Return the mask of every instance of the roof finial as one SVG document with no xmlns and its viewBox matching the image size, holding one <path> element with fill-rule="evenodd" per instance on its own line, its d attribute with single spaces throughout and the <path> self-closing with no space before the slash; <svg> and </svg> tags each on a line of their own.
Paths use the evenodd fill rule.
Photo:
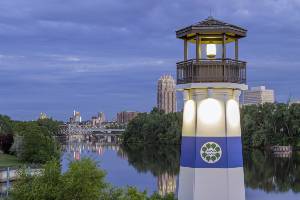
<svg viewBox="0 0 300 200">
<path fill-rule="evenodd" d="M 213 10 L 212 12 L 212 8 L 210 8 L 210 14 L 208 18 L 209 19 L 213 19 L 212 14 Z"/>
</svg>

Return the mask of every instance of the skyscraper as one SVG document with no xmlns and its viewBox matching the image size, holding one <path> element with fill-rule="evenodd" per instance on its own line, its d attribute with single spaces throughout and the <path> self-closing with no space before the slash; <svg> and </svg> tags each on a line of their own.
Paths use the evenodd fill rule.
<svg viewBox="0 0 300 200">
<path fill-rule="evenodd" d="M 106 121 L 105 116 L 106 115 L 102 112 L 100 112 L 99 111 L 98 116 L 93 116 L 91 122 L 92 120 L 92 126 L 94 127 L 98 127 L 102 125 L 102 123 Z"/>
<path fill-rule="evenodd" d="M 176 112 L 177 111 L 176 98 L 176 85 L 175 81 L 172 76 L 168 75 L 164 75 L 158 80 L 157 87 L 157 108 L 160 110 L 162 110 L 166 113 Z"/>
<path fill-rule="evenodd" d="M 70 117 L 70 123 L 81 123 L 82 119 L 80 113 L 80 112 L 74 110 L 73 115 L 74 116 Z"/>
<path fill-rule="evenodd" d="M 249 90 L 243 91 L 242 99 L 242 103 L 245 105 L 254 104 L 273 103 L 275 102 L 274 91 L 275 90 L 266 89 L 266 87 L 264 86 L 260 86 L 258 87 L 253 87 Z"/>
<path fill-rule="evenodd" d="M 138 112 L 134 111 L 123 111 L 118 113 L 117 114 L 117 122 L 120 123 L 128 123 L 134 118 L 138 115 Z"/>
</svg>

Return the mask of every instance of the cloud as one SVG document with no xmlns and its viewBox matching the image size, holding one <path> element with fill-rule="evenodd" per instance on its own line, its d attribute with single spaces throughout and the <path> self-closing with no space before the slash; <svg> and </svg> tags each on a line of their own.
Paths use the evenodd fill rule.
<svg viewBox="0 0 300 200">
<path fill-rule="evenodd" d="M 0 1 L 0 83 L 6 86 L 0 90 L 1 99 L 0 110 L 21 119 L 30 119 L 35 114 L 48 109 L 58 118 L 65 119 L 65 114 L 75 106 L 81 108 L 83 112 L 93 112 L 96 107 L 104 107 L 110 117 L 117 111 L 125 106 L 133 110 L 148 110 L 155 104 L 155 87 L 156 81 L 161 74 L 168 73 L 175 74 L 175 63 L 182 59 L 182 41 L 175 38 L 175 31 L 180 28 L 204 19 L 209 15 L 211 8 L 213 16 L 224 21 L 239 25 L 248 29 L 248 37 L 240 41 L 240 58 L 248 62 L 249 82 L 254 85 L 268 82 L 274 86 L 281 99 L 287 96 L 286 92 L 294 85 L 298 78 L 300 60 L 298 56 L 300 41 L 299 31 L 300 15 L 300 0 L 216 0 L 210 1 L 188 0 L 132 0 L 128 1 L 120 0 L 87 0 L 83 1 L 73 0 L 51 0 L 46 1 L 34 0 L 16 0 L 12 1 Z M 27 110 L 19 114 L 22 106 L 22 98 Z M 300 91 L 294 88 L 293 93 L 300 96 Z M 12 99 L 18 99 L 14 105 Z M 119 102 L 124 95 L 124 102 Z"/>
</svg>

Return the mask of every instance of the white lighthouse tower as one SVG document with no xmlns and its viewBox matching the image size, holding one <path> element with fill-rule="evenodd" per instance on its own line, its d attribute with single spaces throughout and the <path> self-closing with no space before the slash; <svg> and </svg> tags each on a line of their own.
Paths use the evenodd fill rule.
<svg viewBox="0 0 300 200">
<path fill-rule="evenodd" d="M 183 92 L 184 100 L 183 123 L 182 132 L 181 155 L 178 196 L 179 200 L 213 200 L 217 199 L 228 200 L 245 200 L 243 164 L 240 121 L 239 98 L 241 90 L 247 90 L 246 79 L 246 62 L 240 61 L 238 54 L 238 40 L 246 36 L 247 30 L 237 26 L 217 20 L 211 17 L 205 20 L 200 22 L 176 31 L 176 36 L 184 41 L 184 61 L 177 63 L 177 89 Z M 232 49 L 234 58 L 227 58 L 226 46 L 230 43 L 234 44 Z M 195 49 L 195 59 L 188 59 L 188 47 L 193 45 Z"/>
</svg>

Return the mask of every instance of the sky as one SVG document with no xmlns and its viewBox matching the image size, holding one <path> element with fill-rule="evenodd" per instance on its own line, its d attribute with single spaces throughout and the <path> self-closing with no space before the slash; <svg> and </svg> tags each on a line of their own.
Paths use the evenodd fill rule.
<svg viewBox="0 0 300 200">
<path fill-rule="evenodd" d="M 248 86 L 264 85 L 275 90 L 277 102 L 286 102 L 289 98 L 300 99 L 300 0 L 145 0 L 4 0 L 0 0 L 0 112 L 18 120 L 32 120 L 37 118 L 41 112 L 60 120 L 67 120 L 75 108 L 80 111 L 84 121 L 102 110 L 109 119 L 115 118 L 117 112 L 123 110 L 150 111 L 156 104 L 156 82 L 162 74 L 176 75 L 176 62 L 183 60 L 183 41 L 176 39 L 175 31 L 183 27 L 190 25 L 207 18 L 211 13 L 214 18 L 244 27 L 248 30 L 247 38 L 242 39 L 239 43 L 240 47 L 240 60 L 247 61 Z"/>
</svg>

